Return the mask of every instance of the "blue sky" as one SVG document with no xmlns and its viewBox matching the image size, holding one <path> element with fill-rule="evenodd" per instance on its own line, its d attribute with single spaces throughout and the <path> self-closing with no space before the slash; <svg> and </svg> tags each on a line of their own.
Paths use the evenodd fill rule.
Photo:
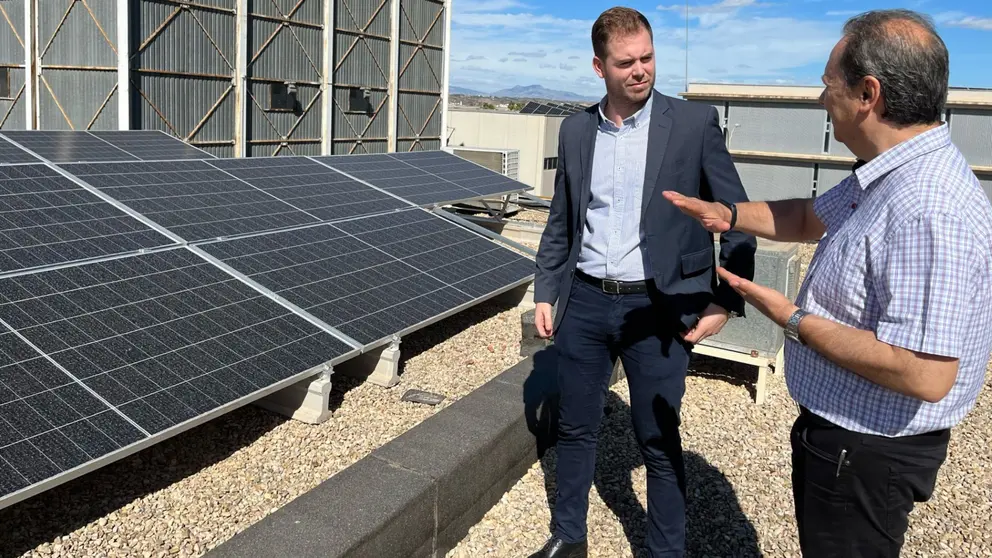
<svg viewBox="0 0 992 558">
<path fill-rule="evenodd" d="M 796 0 L 689 0 L 689 81 L 740 83 L 818 85 L 823 66 L 846 18 L 866 9 L 902 7 L 914 9 L 933 17 L 950 52 L 952 87 L 992 87 L 992 0 Z M 610 3 L 581 0 L 452 0 L 451 85 L 489 92 L 515 85 L 538 85 L 597 97 L 605 91 L 591 67 L 592 52 L 589 35 L 593 21 Z M 656 88 L 671 95 L 683 90 L 686 71 L 685 40 L 685 0 L 634 1 L 623 5 L 638 9 L 652 21 L 657 55 Z"/>
</svg>

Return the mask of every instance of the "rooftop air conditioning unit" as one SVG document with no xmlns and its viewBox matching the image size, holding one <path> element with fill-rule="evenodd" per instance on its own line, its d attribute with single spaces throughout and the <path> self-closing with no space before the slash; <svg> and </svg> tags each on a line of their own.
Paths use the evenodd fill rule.
<svg viewBox="0 0 992 558">
<path fill-rule="evenodd" d="M 508 177 L 514 180 L 518 180 L 519 150 L 515 149 L 488 148 L 456 146 L 458 147 L 447 146 L 444 150 L 460 157 L 471 161 Z"/>
<path fill-rule="evenodd" d="M 514 180 L 519 180 L 519 149 L 454 146 L 445 146 L 442 150 L 480 165 Z M 510 194 L 506 212 L 512 212 L 520 209 L 516 206 L 517 194 Z M 480 201 L 466 201 L 457 205 L 485 210 L 486 206 Z M 485 200 L 491 208 L 500 207 L 503 202 L 503 197 Z"/>
</svg>

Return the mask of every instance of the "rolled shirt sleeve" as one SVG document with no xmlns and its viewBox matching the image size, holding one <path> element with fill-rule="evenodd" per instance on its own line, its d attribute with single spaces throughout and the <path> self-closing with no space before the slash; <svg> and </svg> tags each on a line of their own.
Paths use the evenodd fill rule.
<svg viewBox="0 0 992 558">
<path fill-rule="evenodd" d="M 970 311 L 976 287 L 974 280 L 978 267 L 978 259 L 973 247 L 979 245 L 971 239 L 972 233 L 961 219 L 945 214 L 934 214 L 910 219 L 889 235 L 873 265 L 872 275 L 881 310 L 875 336 L 882 342 L 917 352 L 954 358 L 963 358 Z"/>
</svg>

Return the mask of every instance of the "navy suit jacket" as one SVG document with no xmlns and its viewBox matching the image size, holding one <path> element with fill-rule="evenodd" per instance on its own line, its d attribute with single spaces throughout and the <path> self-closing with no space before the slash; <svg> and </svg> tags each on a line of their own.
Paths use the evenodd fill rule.
<svg viewBox="0 0 992 558">
<path fill-rule="evenodd" d="M 744 315 L 744 300 L 730 286 L 719 280 L 715 270 L 714 237 L 698 221 L 684 214 L 661 195 L 660 191 L 671 190 L 710 201 L 721 199 L 736 203 L 749 201 L 726 146 L 714 107 L 665 96 L 655 90 L 650 123 L 642 205 L 642 227 L 645 233 L 646 249 L 654 282 L 663 299 L 654 301 L 660 317 L 669 319 L 677 331 L 691 327 L 711 301 L 730 311 Z M 596 133 L 599 123 L 598 104 L 572 115 L 562 122 L 559 134 L 558 164 L 550 212 L 536 258 L 535 302 L 559 303 L 553 327 L 558 327 L 565 312 L 580 250 L 591 189 L 590 181 Z M 746 279 L 753 280 L 756 241 L 754 236 L 732 231 L 720 235 L 720 265 Z"/>
</svg>

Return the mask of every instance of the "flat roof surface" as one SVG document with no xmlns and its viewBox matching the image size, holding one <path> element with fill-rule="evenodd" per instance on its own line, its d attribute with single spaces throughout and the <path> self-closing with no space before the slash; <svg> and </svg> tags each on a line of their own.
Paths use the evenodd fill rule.
<svg viewBox="0 0 992 558">
<path fill-rule="evenodd" d="M 822 90 L 822 86 L 757 85 L 737 84 L 690 83 L 687 91 L 680 94 L 683 98 L 696 100 L 711 99 L 743 99 L 796 101 L 803 102 L 816 101 Z M 966 106 L 970 105 L 992 107 L 992 89 L 980 89 L 951 88 L 948 93 L 948 105 L 955 106 Z"/>
</svg>

